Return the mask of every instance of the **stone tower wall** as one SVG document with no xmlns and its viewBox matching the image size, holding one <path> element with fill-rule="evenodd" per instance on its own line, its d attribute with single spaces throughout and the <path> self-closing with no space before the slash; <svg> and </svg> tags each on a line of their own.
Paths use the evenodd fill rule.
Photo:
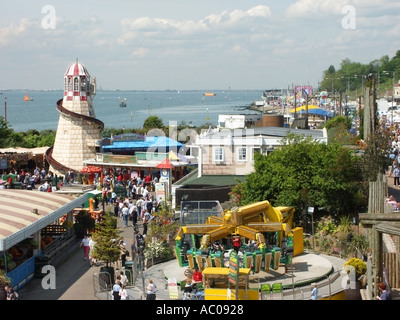
<svg viewBox="0 0 400 320">
<path fill-rule="evenodd" d="M 61 113 L 60 114 L 53 151 L 53 158 L 65 166 L 73 169 L 79 172 L 84 165 L 82 161 L 95 158 L 96 154 L 95 142 L 101 139 L 101 138 L 98 126 L 94 123 Z M 94 117 L 94 112 L 90 101 L 65 101 L 65 98 L 62 106 L 72 112 L 92 117 Z M 52 171 L 60 175 L 64 175 L 65 173 L 52 168 Z"/>
</svg>

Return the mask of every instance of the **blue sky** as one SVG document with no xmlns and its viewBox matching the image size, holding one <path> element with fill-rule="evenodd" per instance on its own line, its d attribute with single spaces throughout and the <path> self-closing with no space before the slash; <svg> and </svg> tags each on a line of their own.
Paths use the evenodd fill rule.
<svg viewBox="0 0 400 320">
<path fill-rule="evenodd" d="M 321 79 L 323 73 L 331 64 L 338 68 L 345 57 L 356 62 L 367 63 L 386 55 L 392 58 L 400 47 L 400 2 L 396 0 L 288 0 L 284 1 L 224 0 L 177 0 L 169 1 L 153 0 L 141 1 L 115 0 L 60 1 L 2 0 L 0 4 L 0 89 L 62 89 L 63 77 L 68 65 L 78 58 L 103 89 L 163 90 L 168 89 L 186 90 L 195 89 L 253 89 L 286 88 L 294 84 L 316 86 Z"/>
</svg>

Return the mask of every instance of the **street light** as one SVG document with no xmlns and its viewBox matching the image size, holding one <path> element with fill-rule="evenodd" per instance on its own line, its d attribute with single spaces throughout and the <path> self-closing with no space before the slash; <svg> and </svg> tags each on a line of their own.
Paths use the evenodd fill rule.
<svg viewBox="0 0 400 320">
<path fill-rule="evenodd" d="M 313 219 L 314 207 L 308 207 L 307 210 L 308 214 L 312 215 L 311 216 L 312 232 L 312 246 L 314 252 L 315 250 L 314 233 L 314 223 Z"/>
<path fill-rule="evenodd" d="M 7 121 L 7 101 L 6 103 L 7 97 L 4 97 L 4 102 L 5 114 L 4 119 L 6 123 Z"/>
<path fill-rule="evenodd" d="M 366 76 L 362 75 L 355 74 L 354 77 L 356 79 L 358 78 L 356 77 L 361 77 L 362 82 L 361 87 L 361 95 L 365 94 L 364 93 L 364 77 Z"/>
<path fill-rule="evenodd" d="M 346 102 L 346 111 L 348 107 L 349 89 L 350 91 L 350 78 L 352 77 L 348 77 L 344 76 L 342 77 L 343 79 L 347 78 L 347 87 Z"/>
</svg>

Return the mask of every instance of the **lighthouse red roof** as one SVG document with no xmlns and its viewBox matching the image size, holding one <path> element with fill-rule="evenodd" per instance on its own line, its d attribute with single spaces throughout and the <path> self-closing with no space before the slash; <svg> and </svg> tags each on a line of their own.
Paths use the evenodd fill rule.
<svg viewBox="0 0 400 320">
<path fill-rule="evenodd" d="M 65 76 L 90 76 L 85 66 L 78 62 L 76 62 L 74 63 L 69 65 L 66 71 Z"/>
</svg>

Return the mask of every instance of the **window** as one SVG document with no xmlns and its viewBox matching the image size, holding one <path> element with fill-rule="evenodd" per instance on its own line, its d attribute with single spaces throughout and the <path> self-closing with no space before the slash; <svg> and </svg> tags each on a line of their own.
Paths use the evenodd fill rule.
<svg viewBox="0 0 400 320">
<path fill-rule="evenodd" d="M 242 162 L 247 161 L 247 148 L 242 147 L 238 147 L 240 148 L 237 148 L 237 160 Z"/>
<path fill-rule="evenodd" d="M 86 89 L 86 78 L 82 76 L 81 79 L 81 91 L 85 91 Z"/>
<path fill-rule="evenodd" d="M 224 161 L 224 149 L 222 147 L 218 147 L 213 149 L 213 161 L 216 162 L 220 162 Z"/>
<path fill-rule="evenodd" d="M 78 77 L 75 77 L 74 80 L 74 91 L 79 91 L 79 81 Z"/>
<path fill-rule="evenodd" d="M 68 79 L 68 91 L 72 91 L 72 80 L 69 76 Z"/>
</svg>

